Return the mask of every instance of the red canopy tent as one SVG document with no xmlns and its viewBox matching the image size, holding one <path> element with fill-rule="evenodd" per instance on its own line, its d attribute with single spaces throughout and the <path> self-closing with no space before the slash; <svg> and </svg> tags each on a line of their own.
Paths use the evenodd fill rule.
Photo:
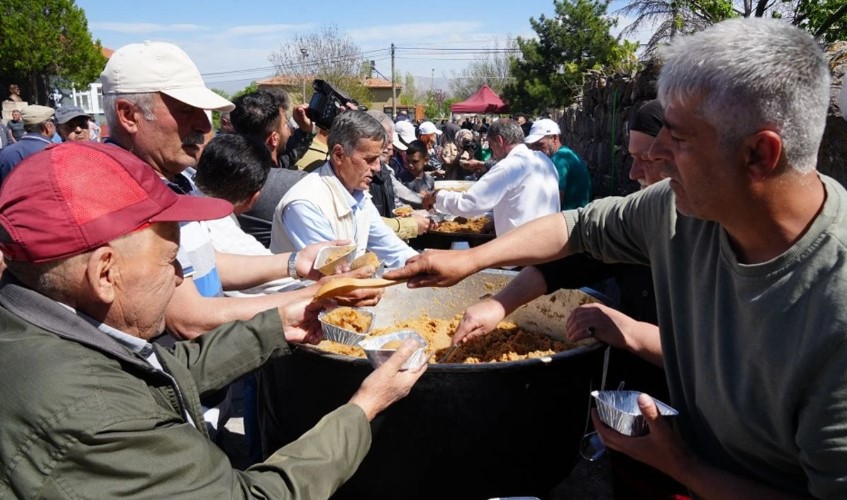
<svg viewBox="0 0 847 500">
<path fill-rule="evenodd" d="M 508 112 L 508 105 L 503 102 L 490 88 L 487 84 L 484 84 L 477 92 L 464 101 L 452 104 L 450 109 L 454 113 L 504 113 Z"/>
</svg>

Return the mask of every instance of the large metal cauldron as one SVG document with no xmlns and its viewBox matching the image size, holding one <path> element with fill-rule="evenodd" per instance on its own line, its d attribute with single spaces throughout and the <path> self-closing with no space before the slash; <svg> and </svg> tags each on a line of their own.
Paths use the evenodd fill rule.
<svg viewBox="0 0 847 500">
<path fill-rule="evenodd" d="M 373 446 L 355 476 L 333 497 L 347 499 L 484 499 L 498 496 L 531 495 L 545 497 L 551 488 L 566 477 L 577 457 L 578 446 L 585 429 L 590 389 L 598 388 L 603 354 L 600 344 L 591 344 L 547 358 L 505 363 L 470 365 L 451 364 L 432 365 L 408 395 L 373 421 Z M 264 367 L 260 380 L 260 417 L 265 451 L 272 451 L 298 437 L 327 413 L 348 401 L 363 379 L 373 370 L 366 360 L 319 353 L 302 347 L 296 353 Z M 377 328 L 427 312 L 430 316 L 449 318 L 488 293 L 494 293 L 511 279 L 515 273 L 488 272 L 475 275 L 452 288 L 410 290 L 404 287 L 391 287 L 375 311 Z M 583 291 L 558 291 L 553 298 L 543 297 L 512 315 L 519 325 L 561 337 L 568 312 L 588 297 Z"/>
</svg>

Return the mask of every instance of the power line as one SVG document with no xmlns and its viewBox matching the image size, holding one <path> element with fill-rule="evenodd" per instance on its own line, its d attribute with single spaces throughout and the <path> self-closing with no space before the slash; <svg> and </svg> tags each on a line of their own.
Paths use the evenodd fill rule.
<svg viewBox="0 0 847 500">
<path fill-rule="evenodd" d="M 378 62 L 389 60 L 391 49 L 375 49 L 367 51 L 336 55 L 330 58 L 312 57 L 284 64 L 268 66 L 202 73 L 203 77 L 215 83 L 225 83 L 276 75 L 288 71 L 304 71 L 310 69 L 316 69 L 324 65 L 353 61 L 358 62 L 371 60 Z M 397 55 L 395 59 L 408 60 L 465 61 L 473 61 L 480 60 L 476 56 L 499 55 L 519 53 L 521 49 L 513 48 L 445 47 L 407 47 L 395 46 L 396 51 L 410 51 L 410 55 Z M 242 76 L 242 78 L 226 80 L 217 80 L 217 78 L 235 77 Z M 417 45 L 428 45 L 424 42 Z M 471 56 L 469 57 L 454 57 L 456 56 Z"/>
</svg>

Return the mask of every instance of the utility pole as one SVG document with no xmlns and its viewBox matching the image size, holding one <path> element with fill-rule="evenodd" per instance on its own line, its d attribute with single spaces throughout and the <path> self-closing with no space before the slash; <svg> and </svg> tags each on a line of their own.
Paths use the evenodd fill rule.
<svg viewBox="0 0 847 500">
<path fill-rule="evenodd" d="M 431 72 L 431 86 L 430 91 L 432 92 L 434 89 L 434 73 L 435 69 L 433 68 Z"/>
<path fill-rule="evenodd" d="M 396 107 L 396 96 L 395 73 L 395 44 L 391 43 L 391 74 L 392 96 L 392 120 L 396 118 L 397 114 Z"/>
<path fill-rule="evenodd" d="M 305 60 L 308 55 L 308 50 L 304 47 L 300 47 L 301 57 L 301 65 L 303 73 L 302 78 L 303 78 L 302 85 L 302 96 L 303 102 L 307 102 L 306 91 L 306 80 L 307 76 L 306 71 Z"/>
</svg>

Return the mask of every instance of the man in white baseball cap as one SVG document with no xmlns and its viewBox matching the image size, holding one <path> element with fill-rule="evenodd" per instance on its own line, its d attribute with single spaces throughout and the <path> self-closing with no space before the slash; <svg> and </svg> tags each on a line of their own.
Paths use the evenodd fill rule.
<svg viewBox="0 0 847 500">
<path fill-rule="evenodd" d="M 121 47 L 110 58 L 101 76 L 104 98 L 104 110 L 110 130 L 110 141 L 132 151 L 149 164 L 162 176 L 173 182 L 180 182 L 181 172 L 195 165 L 200 153 L 204 137 L 212 128 L 204 110 L 230 111 L 235 107 L 232 103 L 207 88 L 196 66 L 180 47 L 167 43 L 146 41 Z"/>
<path fill-rule="evenodd" d="M 591 182 L 590 175 L 584 161 L 574 152 L 561 143 L 561 130 L 557 123 L 550 119 L 541 119 L 534 122 L 524 142 L 531 149 L 542 152 L 550 157 L 557 170 L 559 181 L 560 202 L 562 210 L 583 207 L 591 200 Z"/>
</svg>

